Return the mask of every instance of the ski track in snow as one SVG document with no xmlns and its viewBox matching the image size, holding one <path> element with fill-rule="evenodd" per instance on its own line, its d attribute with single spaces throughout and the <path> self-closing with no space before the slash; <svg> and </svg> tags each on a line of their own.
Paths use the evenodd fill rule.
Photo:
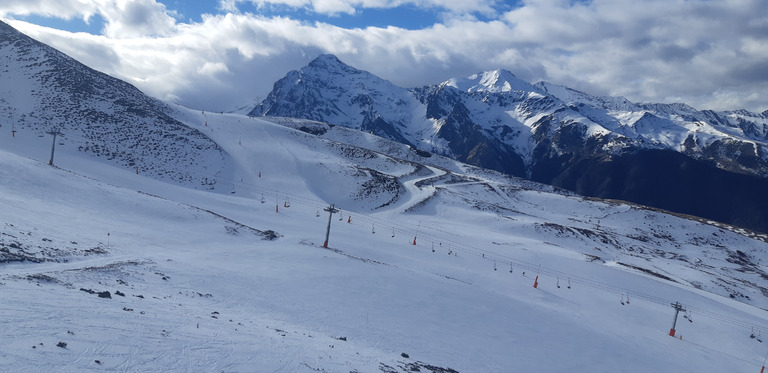
<svg viewBox="0 0 768 373">
<path fill-rule="evenodd" d="M 436 179 L 447 174 L 447 172 L 432 166 L 425 166 L 430 172 L 431 174 L 420 177 L 413 175 L 412 177 L 400 179 L 408 194 L 402 198 L 398 203 L 394 204 L 393 208 L 399 208 L 403 210 L 407 210 L 427 200 L 436 194 L 436 189 L 433 185 L 425 188 L 419 188 L 416 184 L 427 180 Z"/>
</svg>

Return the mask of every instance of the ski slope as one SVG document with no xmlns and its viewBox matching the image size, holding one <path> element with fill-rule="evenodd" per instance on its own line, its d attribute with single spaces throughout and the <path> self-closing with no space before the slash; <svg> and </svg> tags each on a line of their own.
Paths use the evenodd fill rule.
<svg viewBox="0 0 768 373">
<path fill-rule="evenodd" d="M 508 179 L 448 165 L 425 165 L 350 146 L 273 123 L 234 114 L 219 115 L 185 110 L 180 120 L 210 137 L 231 156 L 231 179 L 218 179 L 212 191 L 163 182 L 79 153 L 66 143 L 57 149 L 55 167 L 47 166 L 51 138 L 0 136 L 0 242 L 6 262 L 0 263 L 0 309 L 7 323 L 1 332 L 0 371 L 17 371 L 409 372 L 418 369 L 425 372 L 646 372 L 650 371 L 759 372 L 768 346 L 748 336 L 768 332 L 765 297 L 757 290 L 766 283 L 761 277 L 767 244 L 724 228 L 619 203 L 596 202 L 511 183 Z M 329 249 L 321 248 L 329 215 L 322 209 L 333 203 L 343 211 L 332 216 Z M 678 317 L 676 339 L 668 335 L 674 314 L 671 302 L 680 302 L 688 311 Z M 214 178 L 204 168 L 184 170 Z M 731 262 L 737 249 L 746 263 Z M 110 299 L 97 296 L 108 290 Z"/>
</svg>

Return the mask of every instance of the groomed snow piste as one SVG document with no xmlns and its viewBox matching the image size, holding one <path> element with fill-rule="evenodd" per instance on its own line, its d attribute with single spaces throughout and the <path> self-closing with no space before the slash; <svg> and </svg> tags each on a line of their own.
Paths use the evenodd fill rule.
<svg viewBox="0 0 768 373">
<path fill-rule="evenodd" d="M 461 166 L 421 167 L 412 162 L 363 151 L 284 126 L 239 115 L 218 115 L 187 111 L 184 122 L 211 137 L 232 157 L 228 179 L 206 174 L 205 168 L 185 170 L 219 179 L 211 191 L 158 181 L 85 155 L 67 144 L 66 135 L 56 149 L 55 168 L 48 165 L 51 138 L 18 132 L 13 138 L 4 126 L 0 139 L 0 264 L 0 309 L 5 323 L 0 334 L 0 371 L 402 372 L 760 372 L 768 344 L 759 342 L 767 320 L 765 296 L 759 292 L 767 244 L 712 225 L 618 203 L 595 202 L 548 192 L 552 188 L 529 189 L 503 178 L 485 177 Z M 329 248 L 322 248 L 331 202 L 343 211 L 332 216 Z M 668 336 L 675 312 L 671 302 L 680 302 L 687 311 L 679 313 L 675 338 Z M 637 251 L 627 250 L 635 238 Z"/>
</svg>

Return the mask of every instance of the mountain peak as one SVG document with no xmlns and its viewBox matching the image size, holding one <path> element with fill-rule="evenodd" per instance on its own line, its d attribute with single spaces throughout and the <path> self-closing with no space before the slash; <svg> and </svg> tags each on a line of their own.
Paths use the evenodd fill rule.
<svg viewBox="0 0 768 373">
<path fill-rule="evenodd" d="M 344 64 L 343 62 L 338 59 L 339 58 L 332 54 L 319 54 L 321 55 L 317 56 L 314 60 L 310 62 L 310 65 L 315 64 Z"/>
<path fill-rule="evenodd" d="M 314 70 L 335 71 L 342 71 L 348 73 L 352 73 L 360 71 L 346 64 L 339 59 L 333 54 L 321 54 L 309 63 L 306 68 Z"/>
<path fill-rule="evenodd" d="M 498 69 L 475 74 L 465 78 L 451 79 L 443 84 L 453 87 L 466 92 L 485 92 L 498 93 L 514 91 L 530 91 L 539 92 L 539 90 L 530 84 L 518 78 L 508 70 Z"/>
<path fill-rule="evenodd" d="M 331 54 L 322 54 L 297 71 L 292 71 L 275 83 L 273 91 L 257 106 L 248 114 L 254 116 L 280 116 L 293 117 L 339 124 L 353 128 L 365 127 L 375 122 L 381 111 L 392 111 L 391 104 L 397 102 L 405 103 L 409 96 L 408 91 L 366 71 L 357 69 L 346 64 Z M 393 135 L 395 130 L 387 131 L 391 138 L 408 143 L 407 139 Z M 383 100 L 377 103 L 377 99 Z"/>
</svg>

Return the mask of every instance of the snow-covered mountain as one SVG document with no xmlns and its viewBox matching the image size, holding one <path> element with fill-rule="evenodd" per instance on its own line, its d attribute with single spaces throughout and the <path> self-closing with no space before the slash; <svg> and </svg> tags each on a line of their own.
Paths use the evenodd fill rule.
<svg viewBox="0 0 768 373">
<path fill-rule="evenodd" d="M 349 67 L 332 55 L 322 55 L 303 69 L 291 72 L 277 83 L 268 97 L 251 111 L 251 116 L 279 116 L 311 119 L 363 130 L 431 152 L 447 156 L 464 162 L 568 189 L 584 195 L 626 200 L 679 212 L 697 215 L 768 233 L 768 199 L 762 191 L 768 187 L 768 113 L 700 111 L 683 104 L 636 104 L 620 97 L 600 97 L 545 82 L 530 85 L 504 70 L 490 71 L 425 87 L 409 89 L 398 87 L 367 72 Z"/>
<path fill-rule="evenodd" d="M 289 72 L 284 78 L 275 83 L 273 90 L 262 103 L 251 111 L 249 115 L 256 116 L 266 115 L 271 116 L 295 117 L 337 124 L 366 131 L 405 143 L 410 143 L 413 136 L 405 131 L 412 123 L 414 106 L 409 91 L 394 85 L 365 71 L 355 69 L 341 62 L 334 55 L 321 55 L 301 70 Z M 428 125 L 425 119 L 422 124 Z M 303 113 L 298 117 L 295 113 Z"/>
<path fill-rule="evenodd" d="M 179 121 L 178 114 L 167 104 L 145 95 L 132 85 L 91 69 L 58 51 L 23 34 L 0 21 L 0 125 L 4 134 L 13 137 L 20 148 L 24 142 L 30 150 L 33 143 L 52 142 L 47 132 L 57 130 L 65 135 L 60 137 L 57 152 L 80 151 L 106 162 L 171 181 L 193 181 L 199 188 L 214 188 L 213 179 L 199 176 L 202 170 L 214 175 L 229 172 L 230 161 L 218 145 L 200 131 L 192 129 Z M 181 160 L 188 166 L 171 171 L 166 165 Z"/>
<path fill-rule="evenodd" d="M 648 372 L 674 369 L 712 372 L 759 369 L 765 349 L 762 339 L 768 306 L 765 237 L 747 237 L 744 231 L 619 203 L 594 201 L 557 192 L 553 188 L 415 151 L 407 146 L 361 132 L 322 123 L 276 118 L 277 124 L 236 115 L 207 114 L 208 127 L 193 120 L 188 126 L 209 135 L 233 158 L 238 172 L 231 178 L 218 178 L 217 186 L 230 185 L 233 194 L 194 190 L 194 183 L 163 183 L 78 153 L 60 159 L 59 168 L 0 150 L 0 252 L 2 308 L 9 325 L 0 335 L 5 344 L 0 370 L 94 370 L 355 371 L 359 372 L 592 371 Z M 331 216 L 330 250 L 322 247 L 331 202 L 342 210 Z M 668 335 L 676 301 L 684 305 L 672 338 Z M 403 156 L 394 159 L 368 147 Z M 181 160 L 167 167 L 184 169 Z"/>
<path fill-rule="evenodd" d="M 235 114 L 212 114 L 161 103 L 134 92 L 131 86 L 93 72 L 73 94 L 66 86 L 47 82 L 80 80 L 82 66 L 42 78 L 34 73 L 64 57 L 55 53 L 27 65 L 10 63 L 26 60 L 25 50 L 3 46 L 8 67 L 0 79 L 12 83 L 24 100 L 5 94 L 1 112 L 25 114 L 24 121 L 3 122 L 0 144 L 0 308 L 7 325 L 1 331 L 0 371 L 99 371 L 466 372 L 540 372 L 757 371 L 764 362 L 768 298 L 768 237 L 711 221 L 667 214 L 638 205 L 589 199 L 553 187 L 467 164 L 369 133 L 332 124 L 292 118 L 256 118 Z M 162 135 L 153 146 L 137 144 L 141 158 L 163 172 L 134 172 L 134 167 L 74 145 L 93 123 L 105 126 L 132 113 L 128 119 Z M 66 135 L 56 151 L 56 167 L 47 166 L 51 138 L 34 136 L 32 117 L 65 117 Z M 99 139 L 107 149 L 123 144 L 124 130 L 116 125 Z M 66 97 L 61 106 L 46 106 L 28 92 Z M 455 83 L 508 87 L 489 75 Z M 677 302 L 681 305 L 673 339 L 669 334 Z M 194 136 L 172 136 L 169 123 Z M 539 92 L 529 92 L 526 99 L 554 100 Z M 328 226 L 331 230 L 328 248 L 322 246 Z M 156 156 L 156 148 L 180 150 Z M 107 124 L 83 118 L 108 117 Z M 190 153 L 197 162 L 213 161 L 191 166 Z M 340 210 L 329 215 L 329 204 Z"/>
</svg>

